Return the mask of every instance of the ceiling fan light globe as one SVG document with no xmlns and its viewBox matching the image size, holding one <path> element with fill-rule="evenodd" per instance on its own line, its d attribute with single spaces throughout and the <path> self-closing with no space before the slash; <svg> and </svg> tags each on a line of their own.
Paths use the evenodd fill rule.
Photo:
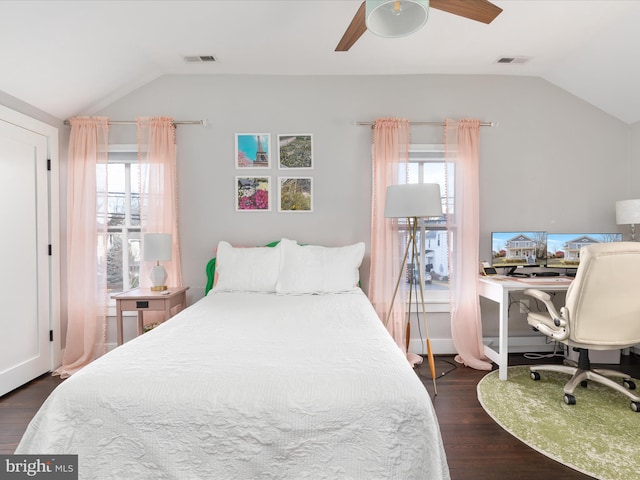
<svg viewBox="0 0 640 480">
<path fill-rule="evenodd" d="M 429 0 L 366 0 L 366 7 L 365 20 L 367 29 L 376 35 L 383 37 L 391 38 L 407 36 L 421 29 L 425 24 L 428 18 Z"/>
</svg>

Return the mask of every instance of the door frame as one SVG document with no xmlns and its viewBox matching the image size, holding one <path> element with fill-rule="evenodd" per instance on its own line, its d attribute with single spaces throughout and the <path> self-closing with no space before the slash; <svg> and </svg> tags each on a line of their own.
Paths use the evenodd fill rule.
<svg viewBox="0 0 640 480">
<path fill-rule="evenodd" d="M 50 344 L 50 372 L 62 364 L 62 349 L 61 326 L 60 269 L 62 245 L 60 235 L 60 208 L 59 185 L 60 176 L 59 167 L 59 131 L 56 127 L 16 111 L 0 104 L 0 119 L 14 125 L 45 137 L 47 145 L 47 156 L 50 166 L 48 173 L 48 242 L 51 246 L 51 253 L 48 258 L 49 310 L 49 330 L 53 332 L 53 340 Z"/>
</svg>

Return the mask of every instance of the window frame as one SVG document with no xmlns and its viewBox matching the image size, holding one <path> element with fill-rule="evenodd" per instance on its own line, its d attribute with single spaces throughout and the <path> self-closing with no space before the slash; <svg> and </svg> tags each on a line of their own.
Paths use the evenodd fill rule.
<svg viewBox="0 0 640 480">
<path fill-rule="evenodd" d="M 442 163 L 444 170 L 448 168 L 445 156 L 445 144 L 410 144 L 407 159 L 408 164 L 418 164 L 418 178 L 421 184 L 424 177 L 424 164 L 429 162 L 434 163 Z M 448 286 L 445 290 L 424 290 L 425 298 L 425 307 L 428 312 L 450 312 L 450 290 Z M 447 242 L 446 248 L 448 252 L 447 257 L 447 262 L 451 253 L 451 238 L 447 229 L 446 216 L 444 224 L 430 224 L 430 221 L 426 220 L 421 221 L 418 227 L 418 235 L 420 239 L 420 245 L 424 247 L 427 243 L 426 235 L 428 231 L 442 232 L 446 232 Z M 422 306 L 420 298 L 416 298 L 416 295 L 412 295 L 411 311 L 421 311 Z M 426 265 L 426 255 L 425 248 L 420 248 L 420 265 Z M 445 200 L 448 208 L 450 212 L 454 206 L 455 198 L 451 197 Z M 447 193 L 446 185 L 441 184 L 441 193 L 444 197 Z M 453 172 L 455 175 L 455 165 L 452 165 Z M 447 213 L 443 204 L 443 210 Z"/>
<path fill-rule="evenodd" d="M 122 245 L 128 245 L 131 233 L 138 233 L 141 243 L 142 228 L 141 224 L 137 225 L 132 224 L 131 197 L 132 193 L 131 186 L 131 170 L 130 166 L 138 162 L 138 148 L 137 144 L 109 144 L 108 149 L 108 164 L 125 164 L 125 198 L 130 200 L 125 202 L 125 222 L 121 225 L 111 226 L 107 226 L 107 235 L 114 234 L 122 234 Z M 128 276 L 124 274 L 129 271 L 129 255 L 123 250 L 122 262 L 123 282 L 123 292 L 124 292 L 133 288 L 130 284 Z M 115 291 L 108 291 L 108 300 L 107 304 L 109 316 L 115 315 L 115 311 L 116 301 L 111 297 L 122 292 Z M 116 154 L 119 158 L 112 158 L 112 154 Z"/>
</svg>

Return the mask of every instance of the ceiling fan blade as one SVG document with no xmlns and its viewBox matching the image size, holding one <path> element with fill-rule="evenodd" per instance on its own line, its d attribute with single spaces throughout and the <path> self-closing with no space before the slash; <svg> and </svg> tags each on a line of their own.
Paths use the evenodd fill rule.
<svg viewBox="0 0 640 480">
<path fill-rule="evenodd" d="M 502 11 L 502 9 L 486 0 L 430 0 L 430 7 L 476 21 L 488 24 L 492 22 Z M 364 33 L 367 30 L 365 17 L 366 13 L 366 1 L 363 1 L 334 51 L 348 51 Z"/>
<path fill-rule="evenodd" d="M 365 19 L 365 9 L 366 2 L 363 1 L 336 48 L 335 51 L 348 51 L 362 35 L 367 29 Z"/>
<path fill-rule="evenodd" d="M 487 24 L 491 23 L 503 10 L 486 0 L 430 0 L 430 7 L 473 20 Z"/>
</svg>

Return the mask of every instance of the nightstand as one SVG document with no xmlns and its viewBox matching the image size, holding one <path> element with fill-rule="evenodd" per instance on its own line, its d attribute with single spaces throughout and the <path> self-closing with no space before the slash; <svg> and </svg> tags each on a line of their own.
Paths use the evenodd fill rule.
<svg viewBox="0 0 640 480">
<path fill-rule="evenodd" d="M 171 317 L 171 311 L 174 307 L 178 307 L 178 312 L 186 307 L 186 291 L 190 287 L 170 287 L 164 291 L 152 291 L 148 288 L 138 288 L 112 296 L 116 301 L 117 327 L 117 341 L 118 345 L 122 345 L 123 341 L 123 326 L 122 311 L 137 311 L 137 335 L 143 334 L 143 313 L 146 311 L 161 311 L 165 312 L 165 321 Z"/>
</svg>

